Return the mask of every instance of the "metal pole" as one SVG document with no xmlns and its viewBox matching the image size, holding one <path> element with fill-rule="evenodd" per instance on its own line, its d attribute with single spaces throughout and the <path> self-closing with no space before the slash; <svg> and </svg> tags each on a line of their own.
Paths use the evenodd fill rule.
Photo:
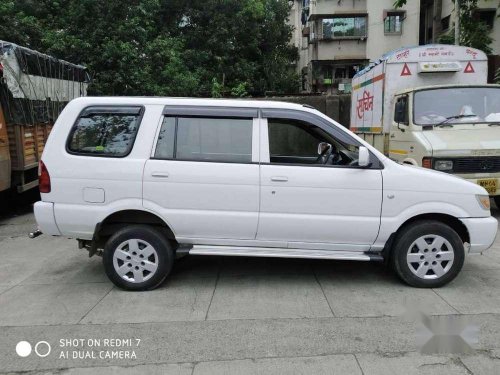
<svg viewBox="0 0 500 375">
<path fill-rule="evenodd" d="M 460 45 L 460 0 L 455 0 L 455 45 Z"/>
</svg>

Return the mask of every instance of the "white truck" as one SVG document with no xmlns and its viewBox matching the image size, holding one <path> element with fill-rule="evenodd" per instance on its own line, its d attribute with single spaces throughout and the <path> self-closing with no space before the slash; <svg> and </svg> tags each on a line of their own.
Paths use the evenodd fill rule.
<svg viewBox="0 0 500 375">
<path fill-rule="evenodd" d="M 353 79 L 350 129 L 391 158 L 402 163 L 425 167 L 454 174 L 484 187 L 500 207 L 500 85 L 487 85 L 487 57 L 482 51 L 467 47 L 444 45 L 428 45 L 403 49 L 390 52 L 358 73 Z"/>
</svg>

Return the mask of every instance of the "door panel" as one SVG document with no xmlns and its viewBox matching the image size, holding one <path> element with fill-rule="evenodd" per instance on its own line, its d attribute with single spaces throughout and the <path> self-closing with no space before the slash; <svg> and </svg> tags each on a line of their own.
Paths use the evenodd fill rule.
<svg viewBox="0 0 500 375">
<path fill-rule="evenodd" d="M 409 99 L 408 95 L 403 95 L 395 97 L 395 101 L 393 111 L 393 115 L 396 111 L 397 103 L 401 101 L 406 103 L 406 107 L 404 111 L 406 117 L 404 121 L 398 124 L 394 115 L 391 121 L 391 126 L 389 138 L 389 147 L 388 154 L 391 159 L 402 162 L 412 156 L 413 148 L 414 145 L 412 135 L 409 126 L 409 114 L 408 109 L 409 103 Z"/>
<path fill-rule="evenodd" d="M 279 241 L 287 241 L 288 247 L 316 249 L 366 251 L 375 240 L 379 231 L 382 199 L 382 171 L 378 169 L 364 169 L 340 164 L 344 161 L 334 158 L 327 160 L 326 165 L 316 164 L 317 146 L 316 142 L 327 142 L 333 145 L 335 150 L 351 151 L 351 155 L 356 155 L 355 150 L 360 144 L 347 134 L 324 124 L 312 115 L 311 119 L 305 118 L 288 118 L 284 117 L 263 119 L 261 126 L 261 189 L 259 223 L 256 240 Z M 300 134 L 301 128 L 305 134 Z"/>
<path fill-rule="evenodd" d="M 379 231 L 382 193 L 382 179 L 380 170 L 301 166 L 261 165 L 261 209 L 257 239 L 268 240 L 287 240 L 290 246 L 294 242 L 328 243 L 333 244 L 370 244 L 374 242 Z M 286 177 L 288 181 L 273 181 L 274 176 Z"/>
<path fill-rule="evenodd" d="M 159 133 L 156 147 L 153 153 L 154 157 L 146 162 L 143 180 L 143 203 L 145 207 L 159 213 L 171 227 L 178 240 L 188 242 L 190 238 L 196 243 L 212 244 L 209 239 L 254 240 L 256 236 L 259 206 L 259 119 L 235 118 L 236 113 L 231 112 L 232 118 L 169 116 L 165 117 Z"/>
<path fill-rule="evenodd" d="M 186 238 L 216 238 L 239 239 L 254 239 L 257 226 L 259 202 L 259 166 L 255 164 L 247 164 L 200 162 L 169 160 L 148 160 L 145 167 L 143 188 L 144 206 L 160 213 L 171 226 L 176 236 Z"/>
</svg>

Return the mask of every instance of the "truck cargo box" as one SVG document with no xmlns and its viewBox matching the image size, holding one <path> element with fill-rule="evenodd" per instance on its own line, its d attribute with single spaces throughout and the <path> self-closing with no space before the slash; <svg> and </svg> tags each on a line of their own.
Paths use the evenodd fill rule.
<svg viewBox="0 0 500 375">
<path fill-rule="evenodd" d="M 37 186 L 37 168 L 46 140 L 57 117 L 66 104 L 74 98 L 86 95 L 89 78 L 86 68 L 8 42 L 0 41 L 0 192 L 14 186 L 19 193 Z"/>
</svg>

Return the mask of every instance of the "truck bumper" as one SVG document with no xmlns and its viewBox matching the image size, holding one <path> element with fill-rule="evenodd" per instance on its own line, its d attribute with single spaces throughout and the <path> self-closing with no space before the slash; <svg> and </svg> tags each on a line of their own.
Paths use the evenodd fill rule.
<svg viewBox="0 0 500 375">
<path fill-rule="evenodd" d="M 55 220 L 54 209 L 54 203 L 40 201 L 35 203 L 34 208 L 34 212 L 35 218 L 39 228 L 44 234 L 53 235 L 57 236 L 61 234 L 58 228 Z"/>
<path fill-rule="evenodd" d="M 477 253 L 482 252 L 486 250 L 491 247 L 495 240 L 497 234 L 498 228 L 498 221 L 493 217 L 487 217 L 485 218 L 466 218 L 460 219 L 466 227 L 468 231 L 470 239 L 470 246 L 469 253 Z"/>
<path fill-rule="evenodd" d="M 488 191 L 489 195 L 492 196 L 496 196 L 500 195 L 500 174 L 496 173 L 490 176 L 482 177 L 472 177 L 469 175 L 463 175 L 457 174 L 456 176 L 462 177 L 463 178 L 472 183 L 480 185 L 479 182 L 481 180 L 496 180 L 496 184 L 497 188 L 495 191 Z"/>
</svg>

